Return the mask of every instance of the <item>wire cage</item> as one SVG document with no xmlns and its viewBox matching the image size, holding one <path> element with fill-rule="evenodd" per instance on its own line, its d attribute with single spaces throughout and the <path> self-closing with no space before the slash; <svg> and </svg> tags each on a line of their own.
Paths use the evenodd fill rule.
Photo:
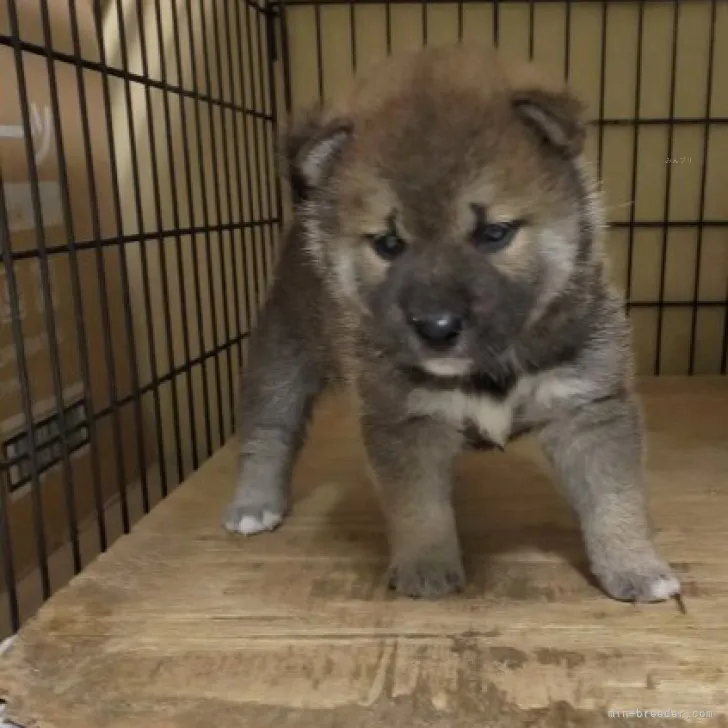
<svg viewBox="0 0 728 728">
<path fill-rule="evenodd" d="M 71 0 L 66 3 L 9 1 L 6 5 L 0 39 L 4 102 L 0 202 L 4 289 L 3 456 L 2 560 L 9 629 L 18 629 L 21 619 L 170 491 L 228 438 L 233 428 L 233 403 L 244 343 L 271 274 L 281 219 L 281 199 L 272 161 L 277 112 L 270 57 L 271 9 L 254 2 L 141 2 Z"/>
<path fill-rule="evenodd" d="M 0 69 L 3 79 L 0 112 L 0 232 L 3 296 L 0 371 L 2 609 L 2 633 L 12 634 L 45 600 L 157 504 L 232 435 L 238 377 L 245 361 L 245 344 L 269 285 L 287 212 L 286 192 L 276 170 L 276 138 L 287 115 L 342 92 L 355 74 L 385 56 L 429 44 L 463 41 L 497 45 L 504 53 L 532 59 L 570 82 L 590 106 L 589 150 L 604 182 L 610 221 L 608 245 L 614 278 L 626 294 L 641 375 L 726 374 L 728 351 L 728 91 L 719 71 L 728 67 L 728 3 L 717 0 L 666 1 L 624 0 L 363 1 L 165 0 L 6 0 L 0 11 Z"/>
</svg>

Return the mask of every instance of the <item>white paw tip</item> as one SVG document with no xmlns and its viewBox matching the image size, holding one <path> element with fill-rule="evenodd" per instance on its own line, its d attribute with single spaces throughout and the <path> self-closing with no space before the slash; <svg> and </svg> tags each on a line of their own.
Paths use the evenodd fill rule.
<svg viewBox="0 0 728 728">
<path fill-rule="evenodd" d="M 650 594 L 653 599 L 659 601 L 664 601 L 680 593 L 680 583 L 676 578 L 671 576 L 672 577 L 662 577 L 657 580 L 651 585 Z"/>
<path fill-rule="evenodd" d="M 243 515 L 238 522 L 236 530 L 240 533 L 246 535 L 252 535 L 263 531 L 270 530 L 276 526 L 281 522 L 281 515 L 268 511 L 263 511 L 260 518 L 249 515 Z"/>
<path fill-rule="evenodd" d="M 275 513 L 268 511 L 263 511 L 263 516 L 262 521 L 266 528 L 270 529 L 280 524 L 282 518 L 280 514 Z"/>
</svg>

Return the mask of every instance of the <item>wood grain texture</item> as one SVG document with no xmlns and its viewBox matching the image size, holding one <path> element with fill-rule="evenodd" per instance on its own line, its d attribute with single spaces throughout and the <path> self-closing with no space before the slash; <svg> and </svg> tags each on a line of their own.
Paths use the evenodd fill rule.
<svg viewBox="0 0 728 728">
<path fill-rule="evenodd" d="M 648 483 L 659 545 L 685 582 L 686 617 L 671 603 L 636 607 L 607 599 L 588 578 L 579 532 L 531 441 L 520 442 L 503 453 L 465 454 L 459 464 L 458 513 L 469 581 L 465 594 L 438 602 L 411 601 L 388 593 L 383 582 L 386 553 L 382 523 L 363 467 L 361 447 L 345 403 L 333 398 L 322 404 L 295 476 L 295 505 L 289 518 L 277 532 L 246 539 L 229 536 L 218 527 L 220 509 L 230 494 L 235 479 L 235 448 L 229 444 L 41 610 L 0 660 L 0 693 L 8 702 L 9 717 L 22 725 L 43 728 L 195 728 L 205 726 L 305 727 L 420 726 L 479 728 L 483 726 L 728 726 L 728 539 L 728 378 L 662 379 L 642 383 L 649 431 Z M 608 710 L 683 710 L 687 719 L 613 718 Z M 693 718 L 693 711 L 712 711 L 713 718 Z"/>
</svg>

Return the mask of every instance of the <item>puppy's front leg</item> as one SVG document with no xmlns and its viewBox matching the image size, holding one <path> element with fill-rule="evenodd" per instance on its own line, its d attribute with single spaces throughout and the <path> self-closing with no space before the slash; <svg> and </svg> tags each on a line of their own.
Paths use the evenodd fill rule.
<svg viewBox="0 0 728 728">
<path fill-rule="evenodd" d="M 395 421 L 380 415 L 364 415 L 362 422 L 363 437 L 388 529 L 390 549 L 389 584 L 402 594 L 414 597 L 437 598 L 459 590 L 465 581 L 451 497 L 453 460 L 461 444 L 461 435 L 445 424 L 429 418 L 417 418 Z"/>
<path fill-rule="evenodd" d="M 249 363 L 245 371 L 239 416 L 240 456 L 237 485 L 231 503 L 224 509 L 223 526 L 230 532 L 250 535 L 274 529 L 280 524 L 289 506 L 291 475 L 297 455 L 305 437 L 305 430 L 313 404 L 324 383 L 323 374 L 311 355 L 305 343 L 288 322 L 285 309 L 269 304 L 258 327 L 251 338 Z"/>
<path fill-rule="evenodd" d="M 636 401 L 629 394 L 588 406 L 547 426 L 540 434 L 540 439 L 579 518 L 592 571 L 605 591 L 616 600 L 649 602 L 663 601 L 680 593 L 680 583 L 670 568 L 658 553 L 653 541 L 646 508 L 642 468 L 642 427 Z"/>
</svg>

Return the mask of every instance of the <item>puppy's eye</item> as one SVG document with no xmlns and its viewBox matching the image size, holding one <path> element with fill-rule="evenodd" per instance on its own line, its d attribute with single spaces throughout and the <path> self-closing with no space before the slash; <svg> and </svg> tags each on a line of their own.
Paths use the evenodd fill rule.
<svg viewBox="0 0 728 728">
<path fill-rule="evenodd" d="M 393 232 L 389 232 L 381 235 L 368 236 L 374 251 L 382 258 L 389 261 L 393 260 L 404 252 L 406 246 L 403 240 Z"/>
<path fill-rule="evenodd" d="M 506 247 L 514 237 L 520 226 L 517 222 L 502 222 L 498 223 L 482 223 L 477 226 L 472 234 L 472 239 L 477 247 L 489 252 L 500 250 Z"/>
</svg>

